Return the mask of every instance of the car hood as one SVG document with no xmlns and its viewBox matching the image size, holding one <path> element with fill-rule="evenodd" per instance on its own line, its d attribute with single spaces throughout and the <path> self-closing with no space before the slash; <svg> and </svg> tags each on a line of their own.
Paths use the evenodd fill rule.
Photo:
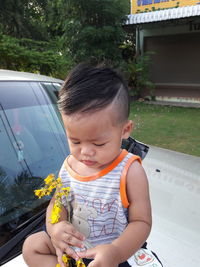
<svg viewBox="0 0 200 267">
<path fill-rule="evenodd" d="M 200 258 L 196 255 L 200 255 L 200 230 L 199 232 L 200 219 L 200 157 L 190 156 L 190 155 L 150 146 L 149 151 L 143 162 L 144 167 L 148 176 L 150 188 L 150 194 L 152 203 L 153 217 L 153 227 L 149 239 L 149 245 L 159 256 L 165 267 L 175 266 L 178 267 L 187 266 L 200 267 Z"/>
</svg>

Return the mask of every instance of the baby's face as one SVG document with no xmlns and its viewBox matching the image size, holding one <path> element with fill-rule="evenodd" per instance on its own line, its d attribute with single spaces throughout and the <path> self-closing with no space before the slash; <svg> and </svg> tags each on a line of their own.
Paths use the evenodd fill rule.
<svg viewBox="0 0 200 267">
<path fill-rule="evenodd" d="M 95 169 L 96 171 L 100 170 L 104 168 L 108 165 L 120 154 L 121 148 L 121 144 L 122 138 L 127 138 L 130 134 L 132 127 L 132 122 L 129 121 L 124 123 L 113 123 L 113 119 L 114 113 L 113 109 L 108 107 L 102 110 L 91 113 L 78 113 L 71 115 L 62 115 L 63 120 L 66 131 L 68 138 L 71 153 L 74 158 L 80 163 L 86 167 Z"/>
</svg>

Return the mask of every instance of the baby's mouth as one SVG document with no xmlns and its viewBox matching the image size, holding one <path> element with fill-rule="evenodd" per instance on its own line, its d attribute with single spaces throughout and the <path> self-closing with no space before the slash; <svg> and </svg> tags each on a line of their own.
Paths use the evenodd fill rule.
<svg viewBox="0 0 200 267">
<path fill-rule="evenodd" d="M 81 160 L 82 163 L 88 166 L 93 166 L 96 162 L 95 161 L 87 160 Z"/>
</svg>

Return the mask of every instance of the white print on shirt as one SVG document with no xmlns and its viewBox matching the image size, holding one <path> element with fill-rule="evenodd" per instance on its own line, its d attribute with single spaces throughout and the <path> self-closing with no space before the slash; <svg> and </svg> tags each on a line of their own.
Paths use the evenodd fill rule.
<svg viewBox="0 0 200 267">
<path fill-rule="evenodd" d="M 143 266 L 152 262 L 154 259 L 153 255 L 152 255 L 145 250 L 143 249 L 139 249 L 141 250 L 138 250 L 134 256 L 135 258 L 136 263 L 140 266 Z"/>
<path fill-rule="evenodd" d="M 117 199 L 109 199 L 109 202 L 105 203 L 100 199 L 93 199 L 92 203 L 92 207 L 88 205 L 88 201 L 84 196 L 76 195 L 75 198 L 82 199 L 84 204 L 80 204 L 75 203 L 73 210 L 73 217 L 72 222 L 75 227 L 78 230 L 86 236 L 86 238 L 90 237 L 91 238 L 99 238 L 97 237 L 113 234 L 119 226 L 119 224 L 126 225 L 127 222 L 122 218 L 120 222 L 120 217 L 118 213 L 119 208 L 118 205 L 119 204 Z"/>
<path fill-rule="evenodd" d="M 88 238 L 90 234 L 90 226 L 88 222 L 88 217 L 95 218 L 97 217 L 97 213 L 95 209 L 92 207 L 87 207 L 87 206 L 75 203 L 73 210 L 73 216 L 72 223 L 77 230 L 84 234 L 86 238 Z"/>
</svg>

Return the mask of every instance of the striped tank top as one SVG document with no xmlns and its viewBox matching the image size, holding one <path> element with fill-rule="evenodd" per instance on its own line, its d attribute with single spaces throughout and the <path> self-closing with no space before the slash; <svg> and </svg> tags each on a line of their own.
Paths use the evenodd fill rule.
<svg viewBox="0 0 200 267">
<path fill-rule="evenodd" d="M 86 238 L 86 248 L 93 247 L 102 244 L 106 244 L 110 243 L 115 239 L 119 237 L 126 227 L 128 223 L 128 213 L 127 209 L 129 205 L 126 193 L 126 175 L 129 167 L 136 159 L 141 163 L 140 157 L 127 152 L 126 150 L 122 150 L 119 156 L 108 166 L 106 168 L 95 174 L 90 176 L 81 176 L 72 170 L 69 165 L 67 158 L 64 162 L 60 172 L 60 176 L 64 187 L 70 186 L 70 193 L 68 197 L 68 204 L 64 196 L 62 202 L 68 211 L 71 206 L 71 210 L 70 214 L 72 223 L 78 231 L 80 231 Z"/>
</svg>

